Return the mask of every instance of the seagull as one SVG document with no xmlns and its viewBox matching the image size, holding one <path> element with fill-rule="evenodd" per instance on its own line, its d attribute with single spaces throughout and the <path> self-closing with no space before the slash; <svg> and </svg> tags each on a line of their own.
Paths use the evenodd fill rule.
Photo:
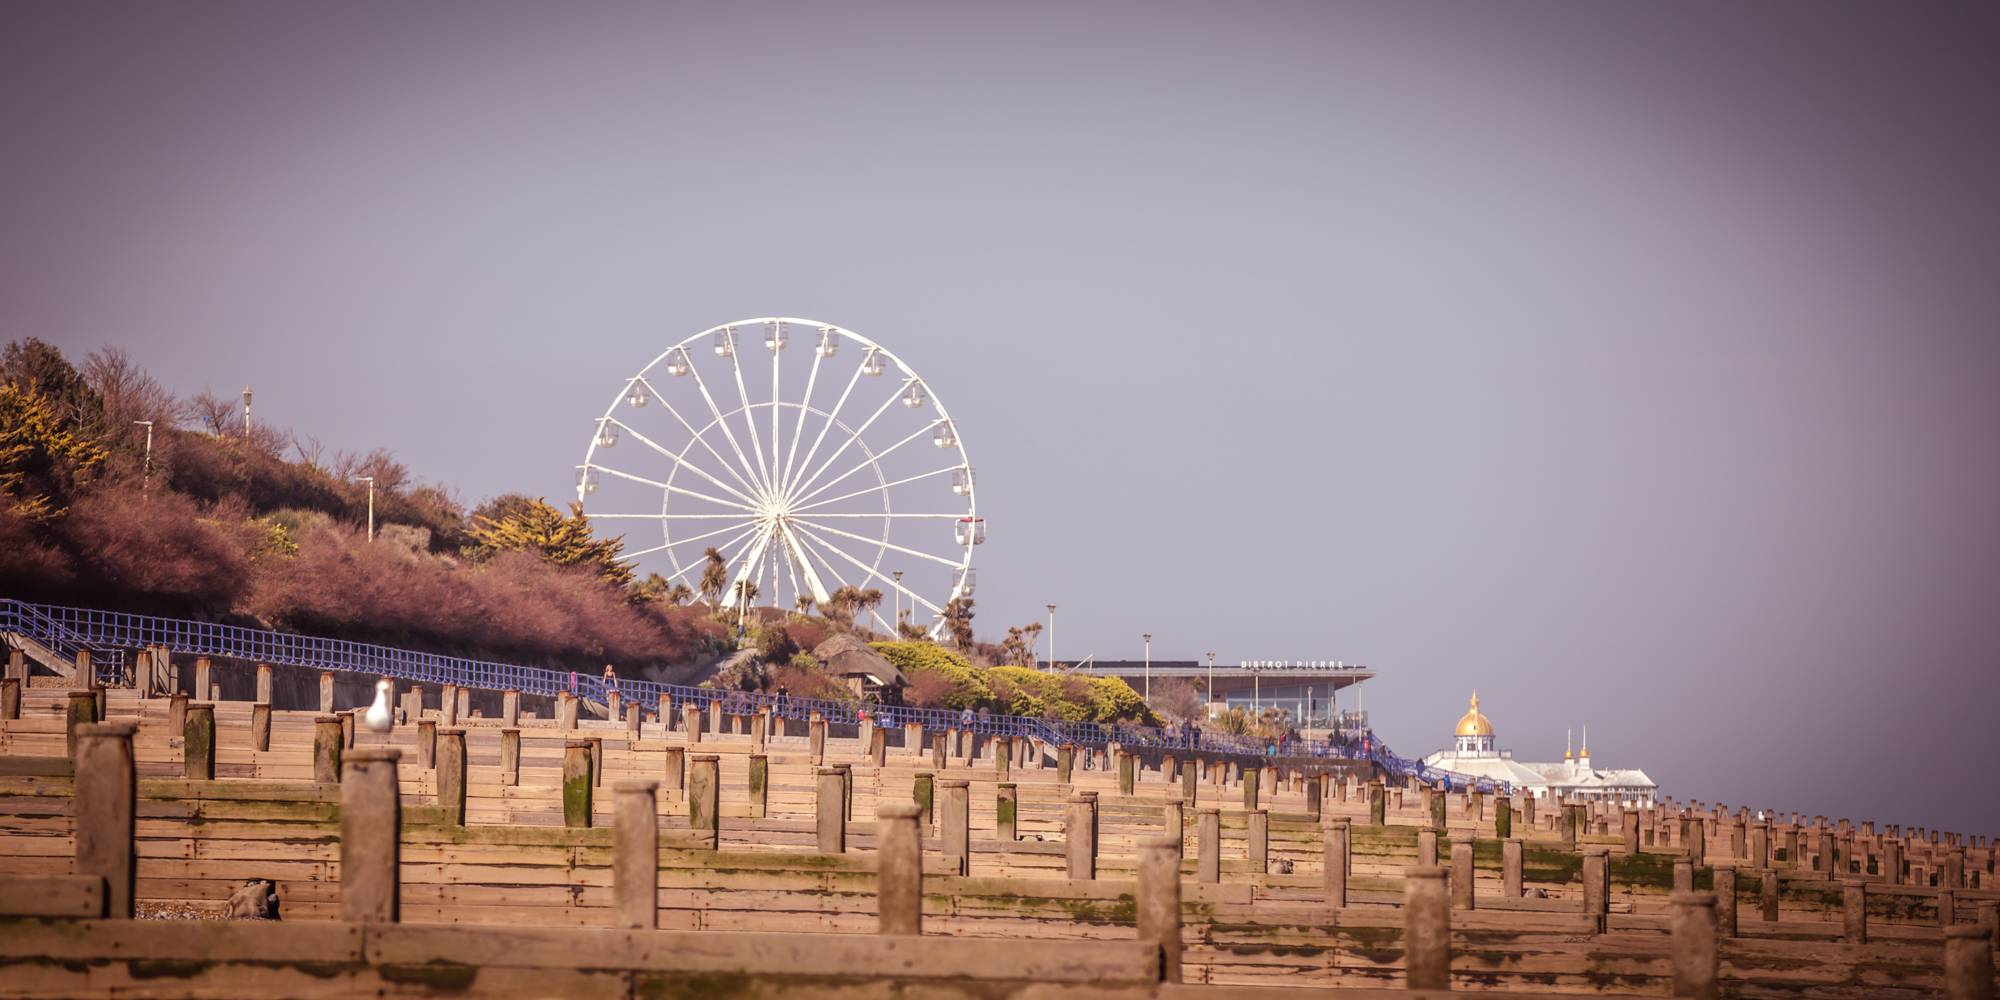
<svg viewBox="0 0 2000 1000">
<path fill-rule="evenodd" d="M 363 721 L 367 729 L 372 733 L 381 734 L 389 732 L 393 723 L 393 718 L 388 701 L 392 683 L 386 678 L 377 681 L 375 701 L 365 714 Z"/>
</svg>

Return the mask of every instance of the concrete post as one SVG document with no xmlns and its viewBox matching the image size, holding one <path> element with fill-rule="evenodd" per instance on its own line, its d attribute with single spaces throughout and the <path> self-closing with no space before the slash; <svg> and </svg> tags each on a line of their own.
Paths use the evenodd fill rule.
<svg viewBox="0 0 2000 1000">
<path fill-rule="evenodd" d="M 942 852 L 946 858 L 955 862 L 958 875 L 969 875 L 969 781 L 948 779 L 940 782 L 943 791 L 942 814 L 940 818 L 940 834 L 942 841 Z"/>
<path fill-rule="evenodd" d="M 1776 869 L 1765 868 L 1760 871 L 1760 907 L 1762 919 L 1767 922 L 1776 922 L 1779 917 L 1779 881 Z"/>
<path fill-rule="evenodd" d="M 993 757 L 996 774 L 1000 780 L 1009 778 L 1013 754 L 1013 742 L 1011 737 L 1005 736 L 998 736 L 992 741 Z"/>
<path fill-rule="evenodd" d="M 692 757 L 688 799 L 690 828 L 704 847 L 713 850 L 719 847 L 719 759 L 717 755 L 699 754 Z"/>
<path fill-rule="evenodd" d="M 123 720 L 114 722 L 86 722 L 77 727 L 78 748 L 74 756 L 74 874 L 100 876 L 106 881 L 106 916 L 113 919 L 131 919 L 134 914 L 136 859 L 135 839 L 136 781 L 132 742 L 137 722 Z"/>
<path fill-rule="evenodd" d="M 673 792 L 683 792 L 686 787 L 685 748 L 670 746 L 665 750 L 662 787 Z"/>
<path fill-rule="evenodd" d="M 1447 898 L 1444 869 L 1434 866 L 1418 866 L 1405 870 L 1404 940 L 1407 987 L 1412 990 L 1448 990 L 1450 981 L 1450 908 Z"/>
<path fill-rule="evenodd" d="M 1243 809 L 1248 810 L 1256 810 L 1259 805 L 1259 771 L 1255 768 L 1245 768 L 1242 773 L 1242 779 Z"/>
<path fill-rule="evenodd" d="M 10 677 L 0 680 L 0 720 L 16 720 L 20 719 L 21 683 L 19 678 Z"/>
<path fill-rule="evenodd" d="M 189 704 L 186 711 L 186 722 L 183 730 L 184 778 L 198 780 L 213 780 L 215 764 L 215 724 L 212 704 Z"/>
<path fill-rule="evenodd" d="M 420 767 L 427 770 L 435 768 L 436 759 L 436 734 L 438 726 L 437 719 L 419 719 L 418 726 L 417 745 Z M 337 724 L 337 717 L 323 717 L 322 719 L 330 718 Z"/>
<path fill-rule="evenodd" d="M 613 927 L 650 930 L 657 927 L 659 841 L 656 790 L 659 782 L 652 779 L 621 779 L 614 784 L 613 874 L 614 882 Z"/>
<path fill-rule="evenodd" d="M 400 800 L 398 774 L 400 748 L 373 745 L 356 748 L 350 755 L 341 781 L 340 920 L 350 922 L 395 922 L 399 920 L 400 872 Z"/>
<path fill-rule="evenodd" d="M 1718 934 L 1723 937 L 1735 937 L 1738 933 L 1737 898 L 1737 868 L 1732 865 L 1717 865 L 1712 872 L 1713 885 L 1716 898 L 1716 919 Z"/>
<path fill-rule="evenodd" d="M 466 794 L 466 747 L 464 730 L 451 728 L 439 730 L 438 764 L 435 777 L 438 803 L 443 812 L 445 825 L 463 826 L 465 822 Z"/>
<path fill-rule="evenodd" d="M 96 694 L 88 690 L 71 690 L 69 694 L 66 715 L 66 756 L 74 761 L 77 750 L 77 726 L 99 722 Z"/>
<path fill-rule="evenodd" d="M 919 806 L 913 803 L 886 803 L 878 806 L 878 934 L 899 936 L 919 936 L 922 932 L 922 883 L 921 840 L 918 826 Z"/>
<path fill-rule="evenodd" d="M 1017 831 L 1017 784 L 1010 782 L 999 782 L 996 791 L 996 837 L 1002 844 L 1009 844 L 1018 840 Z"/>
<path fill-rule="evenodd" d="M 1946 1000 L 1991 1000 L 1993 995 L 1994 964 L 1993 959 L 1993 928 L 1978 924 L 1951 926 L 1945 930 L 1944 971 Z"/>
<path fill-rule="evenodd" d="M 817 850 L 822 853 L 845 853 L 844 778 L 836 768 L 820 767 L 815 769 L 815 807 L 817 842 Z"/>
<path fill-rule="evenodd" d="M 1502 841 L 1503 865 L 1503 895 L 1507 898 L 1516 900 L 1524 895 L 1523 876 L 1523 842 L 1511 837 Z"/>
<path fill-rule="evenodd" d="M 564 746 L 562 769 L 562 794 L 565 826 L 571 828 L 589 828 L 592 824 L 592 793 L 590 743 L 582 740 L 566 740 Z"/>
<path fill-rule="evenodd" d="M 502 770 L 501 781 L 503 786 L 519 786 L 519 777 L 521 742 L 521 731 L 517 728 L 503 728 L 501 732 L 501 766 Z"/>
<path fill-rule="evenodd" d="M 334 675 L 329 672 L 321 672 L 319 679 L 319 713 L 324 714 L 331 714 L 335 711 L 334 702 Z M 207 686 L 207 659 L 197 660 L 197 692 L 204 691 Z"/>
<path fill-rule="evenodd" d="M 1440 860 L 1438 849 L 1438 831 L 1426 827 L 1418 829 L 1417 838 L 1417 853 L 1416 860 L 1420 866 L 1437 866 Z"/>
<path fill-rule="evenodd" d="M 505 689 L 503 693 L 502 720 L 502 728 L 517 728 L 519 724 L 520 691 L 513 689 Z M 668 717 L 662 715 L 663 720 Z"/>
<path fill-rule="evenodd" d="M 1064 828 L 1067 866 L 1066 874 L 1069 879 L 1095 879 L 1095 857 L 1093 803 L 1083 795 L 1074 795 L 1068 800 Z"/>
<path fill-rule="evenodd" d="M 1386 826 L 1386 790 L 1380 779 L 1371 779 L 1368 783 L 1368 796 L 1370 816 L 1369 823 L 1373 826 Z"/>
<path fill-rule="evenodd" d="M 1449 835 L 1450 853 L 1449 895 L 1452 909 L 1470 910 L 1475 908 L 1473 852 L 1473 834 L 1466 832 L 1454 832 Z"/>
<path fill-rule="evenodd" d="M 1173 839 L 1177 845 L 1177 855 L 1184 855 L 1185 827 L 1185 803 L 1180 799 L 1168 799 L 1162 806 L 1163 826 L 1163 836 Z"/>
<path fill-rule="evenodd" d="M 1057 757 L 1058 783 L 1071 783 L 1075 752 L 1074 744 L 1064 743 L 1058 747 Z"/>
<path fill-rule="evenodd" d="M 827 724 L 820 712 L 813 712 L 810 717 L 809 726 L 809 755 L 811 764 L 818 765 L 824 763 L 824 752 L 827 729 Z"/>
<path fill-rule="evenodd" d="M 923 830 L 927 832 L 935 830 L 935 796 L 934 775 L 929 772 L 919 772 L 914 776 L 913 791 L 913 802 L 920 808 L 920 822 Z"/>
<path fill-rule="evenodd" d="M 1351 824 L 1347 818 L 1338 817 L 1325 820 L 1322 829 L 1325 903 L 1329 906 L 1342 907 L 1346 906 L 1346 886 L 1351 864 Z"/>
<path fill-rule="evenodd" d="M 1718 948 L 1714 907 L 1715 895 L 1709 892 L 1675 891 L 1671 898 L 1673 996 L 1715 1000 L 1718 996 Z"/>
<path fill-rule="evenodd" d="M 1198 809 L 1198 851 L 1197 878 L 1200 883 L 1213 884 L 1219 882 L 1220 850 L 1219 807 L 1203 807 Z"/>
<path fill-rule="evenodd" d="M 1269 865 L 1269 818 L 1268 811 L 1260 808 L 1250 811 L 1247 816 L 1248 826 L 1248 834 L 1246 848 L 1246 857 L 1258 865 L 1260 873 L 1268 873 Z"/>
<path fill-rule="evenodd" d="M 603 738 L 599 736 L 590 736 L 585 738 L 589 746 L 590 771 L 591 783 L 593 787 L 603 787 Z"/>
<path fill-rule="evenodd" d="M 1181 914 L 1180 845 L 1170 838 L 1145 838 L 1140 844 L 1137 867 L 1136 908 L 1137 937 L 1140 941 L 1156 943 L 1161 947 L 1163 982 L 1176 983 L 1181 982 Z"/>
</svg>

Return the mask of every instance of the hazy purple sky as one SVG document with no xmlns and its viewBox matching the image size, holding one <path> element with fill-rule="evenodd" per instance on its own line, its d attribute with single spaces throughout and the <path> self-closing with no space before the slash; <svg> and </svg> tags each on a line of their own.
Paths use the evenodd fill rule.
<svg viewBox="0 0 2000 1000">
<path fill-rule="evenodd" d="M 781 313 L 839 323 L 891 346 L 947 400 L 976 465 L 992 538 L 980 551 L 979 626 L 994 636 L 1058 603 L 1058 653 L 1136 659 L 1147 631 L 1160 658 L 1344 659 L 1380 668 L 1367 702 L 1385 739 L 1406 755 L 1441 747 L 1475 685 L 1504 745 L 1528 759 L 1560 755 L 1565 727 L 1588 725 L 1600 764 L 1644 767 L 1676 796 L 2000 835 L 2000 803 L 1988 793 L 2000 729 L 2000 343 L 2000 24 L 1994 4 L 1012 4 L 8 4 L 0 8 L 0 330 L 81 351 L 116 343 L 181 391 L 257 389 L 258 414 L 350 449 L 381 445 L 471 499 L 513 489 L 562 496 L 605 399 L 665 345 L 724 320 Z"/>
</svg>

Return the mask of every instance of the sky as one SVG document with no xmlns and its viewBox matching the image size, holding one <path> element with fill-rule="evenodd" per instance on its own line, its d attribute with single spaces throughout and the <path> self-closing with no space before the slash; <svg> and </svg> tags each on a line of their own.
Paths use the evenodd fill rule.
<svg viewBox="0 0 2000 1000">
<path fill-rule="evenodd" d="M 256 416 L 345 449 L 383 448 L 469 501 L 509 491 L 568 497 L 597 419 L 632 375 L 669 346 L 723 322 L 779 314 L 836 324 L 891 349 L 946 404 L 978 478 L 977 630 L 992 639 L 1056 606 L 1059 657 L 1164 658 L 1339 660 L 1379 670 L 1365 697 L 1378 733 L 1404 756 L 1444 747 L 1474 688 L 1504 747 L 1523 760 L 1552 760 L 1587 725 L 1599 765 L 1643 768 L 1673 797 L 2000 835 L 2000 800 L 1970 790 L 1991 782 L 2000 654 L 2000 195 L 2000 9 L 1988 4 L 892 3 L 6 4 L 0 14 L 0 328 L 82 352 L 118 345 L 179 392 L 256 390 Z"/>
</svg>

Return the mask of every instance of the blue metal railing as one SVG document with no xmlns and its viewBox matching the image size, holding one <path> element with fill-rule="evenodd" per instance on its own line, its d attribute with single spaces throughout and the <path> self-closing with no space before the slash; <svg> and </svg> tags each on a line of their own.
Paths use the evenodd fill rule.
<svg viewBox="0 0 2000 1000">
<path fill-rule="evenodd" d="M 1267 740 L 1252 736 L 1158 728 L 1123 722 L 1099 723 L 935 709 L 797 697 L 772 693 L 719 690 L 475 660 L 344 640 L 305 636 L 229 625 L 0 600 L 0 630 L 22 631 L 47 645 L 64 642 L 117 656 L 116 671 L 100 669 L 99 679 L 122 680 L 122 650 L 159 646 L 183 653 L 367 673 L 425 684 L 447 684 L 548 696 L 566 692 L 603 705 L 614 685 L 623 700 L 653 705 L 663 696 L 677 705 L 692 704 L 706 712 L 719 701 L 724 712 L 749 715 L 768 708 L 781 717 L 798 719 L 816 711 L 831 723 L 858 724 L 865 715 L 884 728 L 915 723 L 934 733 L 956 728 L 987 735 L 1030 736 L 1057 745 L 1100 746 L 1113 741 L 1127 747 L 1373 761 L 1394 777 L 1449 784 L 1453 790 L 1505 790 L 1508 785 L 1426 766 L 1420 761 L 1400 758 L 1370 735 L 1359 741 Z"/>
<path fill-rule="evenodd" d="M 92 642 L 48 613 L 55 609 L 6 600 L 7 605 L 18 605 L 18 611 L 0 616 L 0 631 L 17 632 L 34 639 L 50 651 L 73 663 L 80 651 L 90 651 L 94 679 L 119 679 L 123 677 L 124 651 L 112 645 Z"/>
</svg>

